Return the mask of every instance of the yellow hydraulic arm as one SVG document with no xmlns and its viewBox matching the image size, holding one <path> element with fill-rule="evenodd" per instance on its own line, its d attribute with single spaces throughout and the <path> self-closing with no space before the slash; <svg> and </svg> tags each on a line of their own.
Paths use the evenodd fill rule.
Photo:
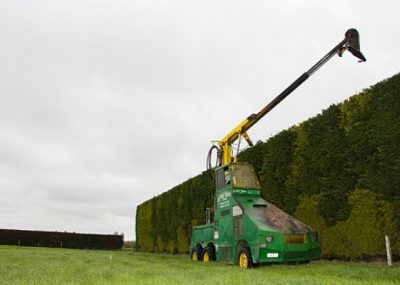
<svg viewBox="0 0 400 285">
<path fill-rule="evenodd" d="M 308 71 L 304 73 L 267 105 L 260 111 L 256 114 L 252 114 L 239 124 L 221 140 L 217 141 L 217 145 L 213 145 L 209 152 L 207 162 L 207 168 L 213 168 L 211 161 L 212 150 L 217 149 L 217 155 L 216 166 L 224 165 L 237 160 L 237 157 L 232 155 L 232 145 L 238 138 L 239 140 L 238 152 L 242 136 L 247 141 L 250 146 L 253 146 L 252 142 L 247 134 L 247 131 L 285 98 L 306 80 L 332 57 L 337 53 L 340 57 L 346 49 L 362 61 L 366 62 L 366 59 L 360 51 L 359 38 L 359 32 L 355 29 L 349 29 L 345 34 L 345 38 L 313 66 Z"/>
</svg>

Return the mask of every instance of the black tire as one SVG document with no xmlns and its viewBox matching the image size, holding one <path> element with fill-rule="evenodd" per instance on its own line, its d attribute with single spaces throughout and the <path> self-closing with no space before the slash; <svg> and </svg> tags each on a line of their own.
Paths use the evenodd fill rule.
<svg viewBox="0 0 400 285">
<path fill-rule="evenodd" d="M 212 246 L 207 246 L 203 249 L 202 258 L 203 256 L 203 261 L 206 263 L 210 261 L 215 261 L 216 259 L 216 255 L 214 246 L 210 245 Z"/>
<path fill-rule="evenodd" d="M 201 245 L 199 244 L 196 245 L 196 246 L 192 248 L 190 258 L 194 261 L 202 261 L 203 259 L 203 249 Z"/>
<path fill-rule="evenodd" d="M 237 261 L 238 265 L 242 268 L 251 268 L 253 265 L 252 258 L 250 253 L 250 249 L 247 247 L 242 247 L 239 251 L 237 257 Z"/>
</svg>

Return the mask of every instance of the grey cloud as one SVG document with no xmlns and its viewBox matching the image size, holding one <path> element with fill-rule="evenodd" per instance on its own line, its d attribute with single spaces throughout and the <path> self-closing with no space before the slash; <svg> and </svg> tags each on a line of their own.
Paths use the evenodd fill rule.
<svg viewBox="0 0 400 285">
<path fill-rule="evenodd" d="M 341 101 L 366 87 L 398 72 L 399 61 L 397 51 L 399 45 L 397 15 L 400 4 L 394 1 L 381 3 L 358 1 L 285 1 L 277 3 L 257 1 L 83 1 L 2 1 L 0 5 L 0 227 L 30 229 L 111 233 L 115 231 L 124 232 L 129 240 L 134 238 L 135 209 L 137 205 L 199 173 L 205 168 L 205 156 L 212 140 L 219 139 L 248 115 L 259 110 L 342 39 L 345 31 L 351 27 L 359 28 L 361 36 L 361 46 L 368 60 L 367 64 L 359 64 L 348 54 L 333 60 L 272 112 L 249 132 L 253 140 L 262 139 L 316 114 L 333 103 Z"/>
</svg>

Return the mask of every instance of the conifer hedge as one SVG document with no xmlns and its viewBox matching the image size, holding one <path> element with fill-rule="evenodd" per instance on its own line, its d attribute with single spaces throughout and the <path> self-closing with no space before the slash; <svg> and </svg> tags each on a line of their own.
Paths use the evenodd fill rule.
<svg viewBox="0 0 400 285">
<path fill-rule="evenodd" d="M 252 163 L 257 170 L 262 186 L 262 197 L 311 226 L 320 231 L 323 243 L 322 255 L 326 257 L 352 259 L 368 259 L 385 255 L 384 235 L 388 234 L 391 239 L 394 254 L 400 256 L 400 73 L 369 88 L 341 103 L 332 105 L 320 114 L 298 125 L 283 131 L 264 142 L 258 142 L 255 146 L 240 153 L 239 160 Z M 136 220 L 137 245 L 140 249 L 148 251 L 179 253 L 187 252 L 192 226 L 205 223 L 205 209 L 213 206 L 214 185 L 211 171 L 207 171 L 138 206 Z"/>
<path fill-rule="evenodd" d="M 73 233 L 65 232 L 56 232 L 40 231 L 24 230 L 4 229 L 0 229 L 0 245 L 13 245 L 24 246 L 47 247 L 65 248 L 86 249 L 121 249 L 124 242 L 123 235 L 113 234 L 114 235 L 96 234 Z"/>
</svg>

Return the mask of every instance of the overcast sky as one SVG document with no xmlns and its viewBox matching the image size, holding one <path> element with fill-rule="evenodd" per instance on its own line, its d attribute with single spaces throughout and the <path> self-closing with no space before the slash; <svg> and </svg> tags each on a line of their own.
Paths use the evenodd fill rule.
<svg viewBox="0 0 400 285">
<path fill-rule="evenodd" d="M 369 61 L 361 64 L 347 52 L 342 58 L 336 56 L 248 132 L 253 141 L 265 140 L 272 135 L 319 113 L 334 103 L 338 103 L 372 85 L 399 72 L 400 28 L 400 0 L 362 1 L 298 1 L 188 1 L 56 1 L 0 0 L 0 228 L 79 232 L 111 234 L 124 232 L 126 239 L 135 239 L 135 217 L 137 205 L 198 174 L 205 169 L 206 155 L 212 140 L 220 139 L 248 115 L 256 113 L 344 38 L 345 30 L 355 27 L 360 31 L 361 50 Z"/>
</svg>

